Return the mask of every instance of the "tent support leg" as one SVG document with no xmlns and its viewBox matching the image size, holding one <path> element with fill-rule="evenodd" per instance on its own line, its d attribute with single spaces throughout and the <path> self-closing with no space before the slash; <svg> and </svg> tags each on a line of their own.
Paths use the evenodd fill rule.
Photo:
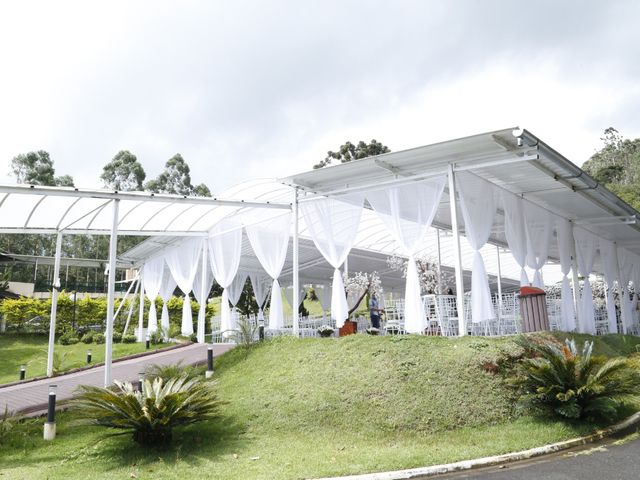
<svg viewBox="0 0 640 480">
<path fill-rule="evenodd" d="M 448 170 L 448 181 L 452 229 L 454 245 L 454 252 L 456 289 L 458 320 L 458 335 L 462 336 L 466 335 L 466 324 L 464 316 L 464 287 L 462 261 L 457 211 L 457 205 L 455 181 L 453 165 L 449 163 Z"/>
<path fill-rule="evenodd" d="M 49 339 L 47 357 L 47 377 L 53 377 L 53 364 L 55 340 L 57 309 L 58 297 L 60 285 L 59 274 L 60 276 L 60 266 L 62 242 L 62 232 L 58 232 L 56 239 L 56 248 L 54 260 L 54 274 L 53 278 L 50 320 Z"/>
<path fill-rule="evenodd" d="M 138 293 L 138 291 L 140 287 L 140 281 L 139 277 L 136 277 L 135 281 L 136 285 L 134 292 L 130 301 L 129 312 L 128 310 L 127 318 L 125 326 L 123 330 L 123 337 L 125 336 L 128 329 L 133 312 L 134 304 L 135 299 Z"/>
<path fill-rule="evenodd" d="M 436 228 L 437 238 L 437 258 L 438 262 L 437 271 L 437 280 L 438 284 L 437 289 L 437 293 L 442 296 L 443 292 L 442 283 L 441 268 L 442 268 L 441 253 L 440 230 L 440 229 Z"/>
<path fill-rule="evenodd" d="M 115 282 L 116 274 L 117 230 L 119 215 L 119 199 L 114 199 L 112 205 L 113 213 L 109 249 L 109 266 L 107 292 L 107 311 L 105 341 L 105 356 L 104 379 L 104 386 L 107 387 L 111 385 L 112 381 L 112 358 L 113 336 L 114 310 Z"/>
<path fill-rule="evenodd" d="M 139 276 L 139 282 L 140 286 L 139 291 L 139 312 L 138 327 L 138 331 L 137 342 L 143 342 L 144 340 L 143 332 L 144 326 L 144 302 L 145 296 L 144 291 L 143 278 L 142 267 L 140 267 Z"/>
<path fill-rule="evenodd" d="M 503 301 L 502 294 L 502 281 L 501 264 L 500 247 L 496 245 L 497 261 L 497 280 L 498 302 L 497 301 L 498 309 L 498 319 L 499 321 L 502 313 L 502 305 Z"/>
<path fill-rule="evenodd" d="M 293 238 L 293 246 L 292 250 L 293 258 L 293 264 L 292 268 L 293 272 L 293 290 L 292 294 L 293 332 L 294 336 L 299 336 L 299 254 L 299 243 L 298 238 L 299 232 L 298 193 L 298 189 L 294 187 L 294 197 L 292 206 L 294 227 Z"/>
<path fill-rule="evenodd" d="M 206 291 L 207 275 L 208 250 L 207 241 L 203 242 L 201 272 L 201 285 L 200 298 L 201 300 L 199 308 L 204 309 L 204 313 L 199 312 L 197 330 L 197 339 L 198 343 L 205 343 L 205 330 L 206 318 L 207 296 L 209 292 Z"/>
<path fill-rule="evenodd" d="M 583 331 L 581 327 L 582 321 L 580 298 L 580 287 L 578 273 L 577 256 L 573 231 L 574 223 L 570 221 L 571 229 L 571 256 L 572 264 L 571 268 L 572 272 L 572 289 L 574 305 L 574 309 L 576 318 L 576 331 L 579 332 Z"/>
</svg>

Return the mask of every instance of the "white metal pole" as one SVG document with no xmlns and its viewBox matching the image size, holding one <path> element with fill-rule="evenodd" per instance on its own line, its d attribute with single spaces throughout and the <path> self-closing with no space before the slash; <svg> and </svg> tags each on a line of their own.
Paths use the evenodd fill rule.
<svg viewBox="0 0 640 480">
<path fill-rule="evenodd" d="M 454 247 L 454 255 L 456 287 L 458 322 L 458 333 L 460 337 L 466 335 L 466 324 L 464 316 L 465 309 L 464 306 L 464 291 L 463 272 L 460 239 L 458 223 L 457 208 L 456 189 L 453 165 L 449 163 L 448 170 L 448 182 L 450 202 L 450 210 Z"/>
<path fill-rule="evenodd" d="M 628 285 L 623 285 L 623 282 L 621 280 L 620 269 L 618 257 L 618 247 L 614 241 L 615 247 L 615 272 L 618 284 L 619 296 L 621 318 L 622 320 L 622 333 L 627 334 L 627 326 L 631 324 L 631 320 L 628 316 L 628 308 L 625 307 L 623 302 L 628 302 Z M 616 320 L 616 329 L 617 327 L 617 318 Z"/>
<path fill-rule="evenodd" d="M 501 266 L 500 247 L 496 245 L 497 259 L 497 279 L 498 301 L 498 319 L 500 319 L 502 312 L 502 305 L 503 301 L 502 296 L 502 284 L 501 286 L 502 281 Z"/>
<path fill-rule="evenodd" d="M 60 275 L 60 264 L 63 232 L 58 232 L 56 239 L 56 248 L 54 260 L 54 273 L 52 285 L 52 297 L 51 301 L 50 324 L 49 339 L 47 361 L 47 376 L 49 377 L 53 376 L 53 361 L 55 341 L 56 324 L 57 312 L 58 294 L 60 286 L 59 273 Z"/>
<path fill-rule="evenodd" d="M 130 293 L 132 289 L 135 282 L 135 280 L 130 283 L 130 284 L 116 311 L 114 315 L 114 321 L 116 320 Z"/>
<path fill-rule="evenodd" d="M 442 288 L 442 281 L 441 270 L 442 266 L 441 255 L 440 228 L 436 228 L 437 238 L 437 258 L 438 262 L 437 275 L 437 279 L 438 283 L 437 292 L 440 296 L 443 293 Z"/>
<path fill-rule="evenodd" d="M 142 343 L 145 339 L 143 334 L 144 324 L 144 314 L 145 296 L 143 280 L 143 269 L 144 268 L 140 267 L 139 272 L 139 281 L 140 285 L 139 292 L 139 311 L 138 328 L 138 332 L 137 341 Z"/>
<path fill-rule="evenodd" d="M 130 301 L 130 305 L 128 313 L 127 318 L 123 331 L 123 337 L 125 336 L 128 329 L 133 312 L 134 305 L 134 301 L 138 293 L 140 286 L 140 278 L 136 277 L 135 281 L 136 285 L 134 292 Z"/>
<path fill-rule="evenodd" d="M 299 233 L 298 204 L 298 189 L 294 187 L 294 193 L 293 208 L 292 208 L 294 228 L 293 237 L 293 246 L 292 250 L 293 258 L 293 264 L 292 268 L 293 272 L 293 290 L 292 294 L 293 324 L 293 333 L 296 337 L 299 333 L 299 252 L 299 246 L 298 237 Z"/>
<path fill-rule="evenodd" d="M 577 256 L 576 252 L 575 239 L 573 232 L 574 227 L 574 223 L 570 221 L 571 229 L 571 240 L 572 278 L 572 288 L 574 304 L 574 308 L 576 317 L 576 331 L 581 332 L 582 317 L 580 297 L 580 286 L 578 274 Z"/>
<path fill-rule="evenodd" d="M 113 213 L 110 240 L 109 249 L 109 266 L 107 296 L 107 313 L 105 339 L 105 359 L 104 382 L 105 388 L 112 384 L 112 342 L 114 315 L 114 302 L 115 288 L 116 266 L 117 242 L 117 229 L 119 217 L 119 199 L 114 199 L 112 205 Z"/>
<path fill-rule="evenodd" d="M 201 281 L 200 302 L 197 329 L 197 339 L 198 343 L 205 343 L 205 332 L 206 314 L 207 298 L 208 292 L 206 291 L 208 260 L 208 245 L 206 239 L 203 242 L 201 270 Z"/>
</svg>

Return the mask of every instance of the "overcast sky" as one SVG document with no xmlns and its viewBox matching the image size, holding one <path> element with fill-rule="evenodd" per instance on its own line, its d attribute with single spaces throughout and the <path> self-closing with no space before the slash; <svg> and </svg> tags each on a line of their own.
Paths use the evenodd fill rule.
<svg viewBox="0 0 640 480">
<path fill-rule="evenodd" d="M 78 187 L 100 187 L 99 172 L 120 148 L 132 151 L 142 163 L 149 178 L 157 176 L 168 158 L 180 151 L 191 167 L 194 183 L 205 182 L 215 192 L 248 178 L 281 176 L 306 170 L 343 142 L 376 139 L 395 150 L 517 125 L 528 129 L 579 165 L 601 146 L 601 131 L 612 125 L 628 138 L 640 137 L 640 2 L 636 1 L 326 1 L 134 1 L 74 2 L 57 2 L 3 1 L 0 11 L 0 181 L 8 182 L 10 159 L 19 153 L 41 149 L 51 152 L 58 175 L 72 174 Z"/>
</svg>

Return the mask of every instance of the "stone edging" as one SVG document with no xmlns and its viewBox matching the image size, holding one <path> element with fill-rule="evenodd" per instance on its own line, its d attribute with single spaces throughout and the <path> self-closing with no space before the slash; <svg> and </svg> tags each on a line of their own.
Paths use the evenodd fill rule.
<svg viewBox="0 0 640 480">
<path fill-rule="evenodd" d="M 104 362 L 98 362 L 98 363 L 66 370 L 58 375 L 51 377 L 44 376 L 34 377 L 20 381 L 21 380 L 10 382 L 11 383 L 0 384 L 0 389 L 18 385 L 22 385 L 49 378 L 57 378 L 65 375 L 84 371 L 104 366 Z M 168 347 L 132 354 L 112 360 L 112 363 L 117 363 L 123 361 L 129 360 L 172 350 L 185 347 L 193 344 L 193 342 L 186 342 Z"/>
<path fill-rule="evenodd" d="M 572 448 L 597 441 L 617 433 L 630 429 L 640 422 L 640 411 L 617 424 L 589 435 L 523 451 L 446 464 L 395 471 L 326 478 L 318 480 L 401 480 L 438 475 L 448 473 L 459 472 L 477 468 L 491 466 L 524 460 Z"/>
</svg>

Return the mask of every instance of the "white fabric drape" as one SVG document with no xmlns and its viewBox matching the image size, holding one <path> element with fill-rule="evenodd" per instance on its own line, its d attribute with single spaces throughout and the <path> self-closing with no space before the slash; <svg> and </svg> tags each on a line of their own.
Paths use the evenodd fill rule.
<svg viewBox="0 0 640 480">
<path fill-rule="evenodd" d="M 581 332 L 585 333 L 596 334 L 595 326 L 593 294 L 591 285 L 589 280 L 589 276 L 593 270 L 599 242 L 597 237 L 589 232 L 581 228 L 574 228 L 574 238 L 576 243 L 577 259 L 579 271 L 584 278 L 584 282 L 581 300 L 581 323 L 580 328 Z"/>
<path fill-rule="evenodd" d="M 235 222 L 226 221 L 218 224 L 211 230 L 210 237 L 207 241 L 208 245 L 209 260 L 212 272 L 216 281 L 223 289 L 220 314 L 221 318 L 221 330 L 223 333 L 231 329 L 231 312 L 229 304 L 229 294 L 227 290 L 237 273 L 240 261 L 242 248 L 242 225 Z"/>
<path fill-rule="evenodd" d="M 606 288 L 606 305 L 608 320 L 609 333 L 617 333 L 617 325 L 615 303 L 613 293 L 614 284 L 618 280 L 617 269 L 617 256 L 615 244 L 612 242 L 601 238 L 599 241 L 600 256 L 605 278 Z"/>
<path fill-rule="evenodd" d="M 164 260 L 160 257 L 148 261 L 144 264 L 143 271 L 143 284 L 145 292 L 151 303 L 148 316 L 148 321 L 147 330 L 149 334 L 153 333 L 157 331 L 157 317 L 155 301 L 160 289 L 162 283 L 164 267 Z"/>
<path fill-rule="evenodd" d="M 238 329 L 237 318 L 237 311 L 236 307 L 243 291 L 247 277 L 247 272 L 238 271 L 232 282 L 226 290 L 228 291 L 228 301 L 231 305 L 231 316 L 229 325 L 231 330 L 235 330 Z"/>
<path fill-rule="evenodd" d="M 331 303 L 332 293 L 331 286 L 327 284 L 320 285 L 314 285 L 314 289 L 323 311 L 323 320 L 326 319 L 326 312 L 330 309 Z"/>
<path fill-rule="evenodd" d="M 264 321 L 264 315 L 263 310 L 264 306 L 271 282 L 271 278 L 267 275 L 256 272 L 251 272 L 249 276 L 256 301 L 259 309 L 257 317 L 259 321 Z"/>
<path fill-rule="evenodd" d="M 468 172 L 460 172 L 455 176 L 460 196 L 460 203 L 465 225 L 465 235 L 471 247 L 475 250 L 472 273 L 472 292 L 471 296 L 472 310 L 472 322 L 477 323 L 496 317 L 492 304 L 488 278 L 480 250 L 489 240 L 496 210 L 496 203 L 494 189 L 491 184 Z"/>
<path fill-rule="evenodd" d="M 293 312 L 296 310 L 293 305 L 293 286 L 289 285 L 284 289 L 285 293 L 285 297 L 287 301 L 291 307 Z M 304 299 L 306 294 L 306 288 L 302 285 L 300 285 L 298 295 L 298 307 L 303 304 Z"/>
<path fill-rule="evenodd" d="M 207 302 L 214 280 L 209 264 L 208 259 L 202 257 L 198 263 L 198 269 L 193 282 L 193 290 L 194 296 L 199 305 L 197 325 L 197 334 L 198 342 L 203 343 L 204 341 L 206 317 L 206 312 Z M 204 267 L 204 279 L 205 281 L 203 285 L 203 265 Z M 205 255 L 204 250 L 202 255 Z"/>
<path fill-rule="evenodd" d="M 202 249 L 202 239 L 196 238 L 187 241 L 177 247 L 171 249 L 165 255 L 165 259 L 170 271 L 178 286 L 185 296 L 183 300 L 181 334 L 187 336 L 193 335 L 193 322 L 191 304 L 189 295 L 193 288 L 194 279 L 196 275 Z"/>
<path fill-rule="evenodd" d="M 524 202 L 525 229 L 527 241 L 527 255 L 526 260 L 529 267 L 535 270 L 533 286 L 539 288 L 544 288 L 541 270 L 547 261 L 549 248 L 551 242 L 552 230 L 552 219 L 550 213 L 546 210 L 529 202 Z"/>
<path fill-rule="evenodd" d="M 572 267 L 573 238 L 570 221 L 559 217 L 557 225 L 557 237 L 559 257 L 563 276 L 561 290 L 561 328 L 565 331 L 574 331 L 576 327 L 575 318 L 575 312 L 572 292 L 568 276 Z"/>
<path fill-rule="evenodd" d="M 437 211 L 447 178 L 444 174 L 439 177 L 422 182 L 367 192 L 366 198 L 393 236 L 398 245 L 408 257 L 408 261 L 405 292 L 405 330 L 410 333 L 422 333 L 428 325 L 421 298 L 421 289 L 415 261 L 415 256 L 422 246 L 422 242 L 430 226 Z M 353 301 L 357 301 L 358 295 Z"/>
<path fill-rule="evenodd" d="M 629 294 L 629 282 L 634 281 L 634 292 L 638 293 L 640 285 L 640 275 L 635 275 L 637 264 L 635 261 L 635 256 L 629 251 L 620 247 L 617 249 L 619 270 L 619 282 L 621 293 L 620 299 L 622 319 L 623 333 L 628 333 L 632 320 L 632 303 Z"/>
<path fill-rule="evenodd" d="M 281 291 L 278 280 L 285 262 L 291 230 L 291 214 L 289 213 L 272 219 L 268 222 L 264 222 L 246 227 L 246 232 L 253 250 L 265 271 L 273 280 L 271 291 L 269 318 L 269 329 L 280 329 L 284 327 L 284 320 Z"/>
<path fill-rule="evenodd" d="M 505 236 L 510 250 L 516 262 L 521 267 L 520 278 L 520 282 L 521 286 L 528 286 L 529 282 L 525 268 L 527 257 L 527 238 L 524 223 L 524 214 L 523 199 L 503 190 L 502 195 L 502 201 L 505 218 L 504 224 L 505 232 Z"/>
<path fill-rule="evenodd" d="M 318 250 L 334 269 L 332 288 L 331 315 L 339 329 L 348 317 L 348 307 L 342 275 L 339 268 L 345 261 L 357 235 L 362 209 L 364 197 L 358 194 L 341 195 L 340 200 L 332 198 L 324 198 L 300 203 L 300 209 L 309 232 Z"/>
<path fill-rule="evenodd" d="M 167 303 L 173 294 L 177 285 L 169 269 L 165 267 L 164 271 L 162 283 L 159 291 L 159 295 L 163 301 L 163 304 L 161 318 L 161 327 L 167 335 L 170 327 L 169 311 L 168 310 Z"/>
</svg>

